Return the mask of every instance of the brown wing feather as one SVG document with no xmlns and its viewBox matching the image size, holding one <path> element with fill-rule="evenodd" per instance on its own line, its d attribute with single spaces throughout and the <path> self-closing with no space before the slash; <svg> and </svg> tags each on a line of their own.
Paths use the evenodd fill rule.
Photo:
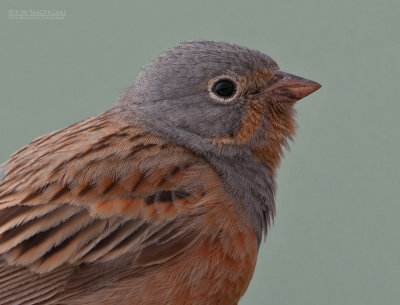
<svg viewBox="0 0 400 305">
<path fill-rule="evenodd" d="M 16 302 L 22 304 L 32 298 L 36 301 L 49 299 L 58 290 L 57 285 L 67 281 L 72 274 L 82 275 L 83 271 L 79 266 L 83 263 L 87 266 L 101 264 L 105 266 L 128 255 L 138 269 L 167 261 L 178 254 L 196 240 L 197 231 L 195 219 L 201 209 L 195 209 L 204 203 L 205 183 L 215 176 L 214 171 L 203 161 L 182 148 L 169 145 L 137 128 L 118 124 L 108 112 L 99 116 L 46 136 L 39 138 L 16 153 L 2 167 L 6 172 L 0 183 L 0 254 L 3 258 L 0 268 L 0 304 Z M 30 282 L 29 287 L 41 293 L 33 297 L 21 290 L 23 282 Z M 94 272 L 86 272 L 89 279 L 98 274 Z M 120 270 L 114 266 L 110 270 Z M 15 287 L 7 292 L 10 286 Z"/>
</svg>

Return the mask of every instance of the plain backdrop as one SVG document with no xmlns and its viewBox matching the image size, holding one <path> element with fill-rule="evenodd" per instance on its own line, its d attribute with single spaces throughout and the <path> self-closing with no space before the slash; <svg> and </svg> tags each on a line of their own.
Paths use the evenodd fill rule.
<svg viewBox="0 0 400 305">
<path fill-rule="evenodd" d="M 324 87 L 297 104 L 299 129 L 291 150 L 286 156 L 278 173 L 277 216 L 266 241 L 261 247 L 254 277 L 241 305 L 267 304 L 272 305 L 348 304 L 355 305 L 400 304 L 400 164 L 399 160 L 400 70 L 400 2 L 396 0 L 299 0 L 157 1 L 0 1 L 0 164 L 21 147 L 37 137 L 104 111 L 112 106 L 125 89 L 130 86 L 141 69 L 166 49 L 186 40 L 204 39 L 230 42 L 260 50 L 275 59 L 283 70 L 318 81 Z M 62 20 L 10 20 L 9 9 L 65 9 L 66 17 Z"/>
</svg>

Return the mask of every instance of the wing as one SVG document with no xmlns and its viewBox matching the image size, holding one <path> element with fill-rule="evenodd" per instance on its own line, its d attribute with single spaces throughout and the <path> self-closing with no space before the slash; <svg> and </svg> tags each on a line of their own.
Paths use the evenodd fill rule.
<svg viewBox="0 0 400 305">
<path fill-rule="evenodd" d="M 58 279 L 61 287 L 77 267 L 95 265 L 97 271 L 89 273 L 88 279 L 93 279 L 95 272 L 100 273 L 98 265 L 108 266 L 110 262 L 131 260 L 138 269 L 162 263 L 175 257 L 196 241 L 199 231 L 196 221 L 206 203 L 212 199 L 213 191 L 219 184 L 217 175 L 204 161 L 182 148 L 170 145 L 138 128 L 118 123 L 113 115 L 106 113 L 40 138 L 15 153 L 2 167 L 5 174 L 0 183 L 0 256 L 4 259 L 0 271 L 0 304 L 17 297 L 19 303 L 26 298 L 30 290 L 26 288 L 13 293 L 11 287 L 29 282 L 30 288 L 43 291 L 38 300 L 56 292 L 55 280 L 49 281 L 49 277 Z"/>
</svg>

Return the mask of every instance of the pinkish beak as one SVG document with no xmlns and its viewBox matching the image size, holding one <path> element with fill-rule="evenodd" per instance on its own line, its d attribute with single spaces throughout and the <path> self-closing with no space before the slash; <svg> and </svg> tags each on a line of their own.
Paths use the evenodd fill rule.
<svg viewBox="0 0 400 305">
<path fill-rule="evenodd" d="M 298 76 L 283 72 L 279 70 L 275 72 L 275 77 L 277 80 L 272 84 L 267 87 L 261 94 L 263 96 L 267 96 L 274 101 L 278 101 L 295 102 L 305 97 L 319 89 L 321 86 L 320 84 L 314 81 L 303 78 Z"/>
</svg>

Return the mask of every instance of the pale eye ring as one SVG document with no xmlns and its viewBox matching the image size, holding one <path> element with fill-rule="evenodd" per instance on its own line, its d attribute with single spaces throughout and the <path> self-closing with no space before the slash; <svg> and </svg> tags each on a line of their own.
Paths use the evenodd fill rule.
<svg viewBox="0 0 400 305">
<path fill-rule="evenodd" d="M 220 102 L 224 103 L 228 103 L 232 101 L 236 98 L 237 94 L 237 86 L 235 81 L 230 77 L 226 76 L 222 76 L 217 79 L 210 81 L 209 88 L 209 92 L 212 98 L 215 99 Z"/>
</svg>

